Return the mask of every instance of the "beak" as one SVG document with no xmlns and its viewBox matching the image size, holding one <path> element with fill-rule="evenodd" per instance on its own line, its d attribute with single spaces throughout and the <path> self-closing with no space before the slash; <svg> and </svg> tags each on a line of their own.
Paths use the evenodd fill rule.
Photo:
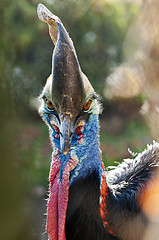
<svg viewBox="0 0 159 240">
<path fill-rule="evenodd" d="M 62 124 L 61 122 L 60 133 L 60 144 L 61 150 L 63 154 L 64 155 L 65 155 L 69 152 L 72 140 L 72 138 L 75 128 L 72 120 L 69 116 L 65 116 L 63 119 Z"/>
</svg>

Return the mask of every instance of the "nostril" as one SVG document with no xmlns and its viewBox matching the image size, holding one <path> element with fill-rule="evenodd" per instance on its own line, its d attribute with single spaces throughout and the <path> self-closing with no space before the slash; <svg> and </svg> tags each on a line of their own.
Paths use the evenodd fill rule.
<svg viewBox="0 0 159 240">
<path fill-rule="evenodd" d="M 73 132 L 71 132 L 69 137 L 71 138 L 73 134 Z M 63 134 L 60 132 L 61 137 L 63 137 Z"/>
<path fill-rule="evenodd" d="M 73 133 L 72 131 L 70 134 L 70 137 L 72 137 Z"/>
</svg>

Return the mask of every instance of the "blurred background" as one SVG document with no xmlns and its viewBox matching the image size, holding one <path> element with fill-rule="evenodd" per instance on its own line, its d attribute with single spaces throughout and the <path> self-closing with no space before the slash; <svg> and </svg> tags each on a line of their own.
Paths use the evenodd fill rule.
<svg viewBox="0 0 159 240">
<path fill-rule="evenodd" d="M 159 86 L 158 76 L 159 70 L 159 22 L 157 18 L 159 10 L 159 2 L 155 0 L 77 0 L 46 0 L 40 2 L 47 6 L 52 12 L 60 17 L 69 33 L 75 45 L 82 70 L 88 77 L 96 91 L 103 97 L 103 113 L 100 118 L 101 122 L 100 140 L 105 166 L 112 165 L 130 156 L 127 149 L 138 152 L 154 139 L 158 140 L 159 130 L 159 120 L 158 116 L 159 108 L 158 94 Z M 34 107 L 36 97 L 40 94 L 51 69 L 51 61 L 53 46 L 48 33 L 48 27 L 38 19 L 36 10 L 39 0 L 1 0 L 0 5 L 0 126 L 1 130 L 0 135 L 0 224 L 1 240 L 43 240 L 47 239 L 45 232 L 45 217 L 49 169 L 52 151 L 49 140 L 48 129 L 39 117 Z"/>
</svg>

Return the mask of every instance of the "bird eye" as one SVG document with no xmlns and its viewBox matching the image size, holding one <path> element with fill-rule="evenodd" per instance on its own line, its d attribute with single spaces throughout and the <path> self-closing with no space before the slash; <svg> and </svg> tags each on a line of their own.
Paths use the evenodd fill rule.
<svg viewBox="0 0 159 240">
<path fill-rule="evenodd" d="M 54 107 L 51 101 L 47 99 L 46 101 L 47 107 L 51 110 L 55 109 L 54 108 Z"/>
<path fill-rule="evenodd" d="M 91 105 L 92 101 L 91 99 L 89 100 L 85 103 L 83 107 L 84 111 L 88 111 Z"/>
</svg>

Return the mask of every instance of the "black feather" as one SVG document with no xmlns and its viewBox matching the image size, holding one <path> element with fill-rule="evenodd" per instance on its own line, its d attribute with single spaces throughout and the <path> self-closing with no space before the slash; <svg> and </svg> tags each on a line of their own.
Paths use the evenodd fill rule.
<svg viewBox="0 0 159 240">
<path fill-rule="evenodd" d="M 100 180 L 98 172 L 94 170 L 94 172 L 89 174 L 85 179 L 81 178 L 74 182 L 71 186 L 69 190 L 69 199 L 65 226 L 66 228 L 66 239 L 69 240 L 118 240 L 114 236 L 110 235 L 105 229 L 100 216 L 99 200 L 100 196 Z"/>
</svg>

